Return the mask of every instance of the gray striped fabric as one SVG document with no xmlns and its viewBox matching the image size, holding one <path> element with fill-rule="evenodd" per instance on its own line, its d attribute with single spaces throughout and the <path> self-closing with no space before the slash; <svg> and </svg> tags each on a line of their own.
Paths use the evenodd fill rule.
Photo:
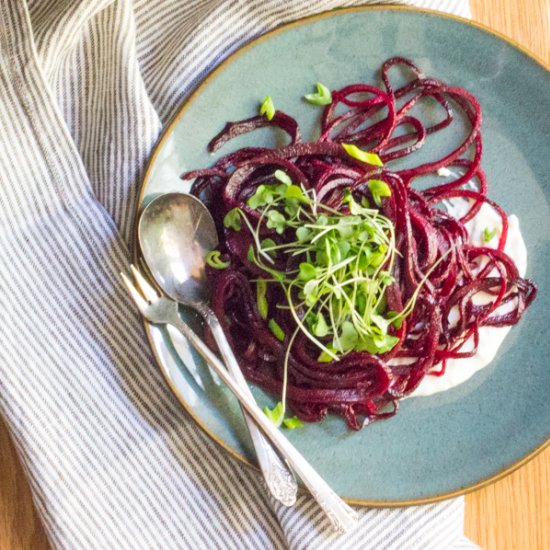
<svg viewBox="0 0 550 550">
<path fill-rule="evenodd" d="M 266 497 L 258 476 L 224 454 L 188 419 L 167 388 L 150 354 L 140 321 L 120 284 L 118 272 L 127 268 L 135 202 L 145 162 L 162 127 L 189 92 L 213 66 L 241 44 L 278 24 L 301 16 L 355 2 L 291 0 L 268 1 L 220 0 L 0 0 L 0 317 L 3 334 L 0 350 L 0 407 L 12 433 L 31 483 L 34 497 L 53 546 L 61 548 L 291 548 L 438 549 L 475 547 L 462 536 L 463 499 L 407 509 L 362 510 L 358 528 L 336 541 L 317 505 L 304 495 L 294 510 L 274 506 Z M 459 0 L 428 0 L 416 3 L 468 16 L 468 4 Z"/>
</svg>

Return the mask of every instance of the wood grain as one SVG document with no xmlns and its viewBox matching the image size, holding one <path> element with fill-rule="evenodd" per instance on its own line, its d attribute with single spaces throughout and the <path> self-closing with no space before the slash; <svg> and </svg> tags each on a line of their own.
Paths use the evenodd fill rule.
<svg viewBox="0 0 550 550">
<path fill-rule="evenodd" d="M 45 550 L 49 548 L 47 539 L 34 507 L 29 486 L 4 422 L 0 420 L 0 550 Z"/>
<path fill-rule="evenodd" d="M 465 531 L 468 536 L 486 550 L 546 550 L 550 548 L 550 447 L 525 466 L 499 482 L 466 497 L 466 518 Z M 46 550 L 49 546 L 35 510 L 26 478 L 4 424 L 0 420 L 0 550 Z M 550 64 L 550 0 L 471 0 L 473 19 L 508 36 Z"/>
<path fill-rule="evenodd" d="M 470 0 L 472 11 L 473 19 L 507 36 L 536 55 L 550 65 L 550 0 Z"/>
<path fill-rule="evenodd" d="M 514 473 L 500 481 L 486 488 L 466 496 L 465 534 L 486 550 L 546 550 L 550 548 L 550 447 Z M 550 65 L 550 0 L 471 0 L 473 19 L 509 37 L 532 52 L 546 63 Z"/>
</svg>

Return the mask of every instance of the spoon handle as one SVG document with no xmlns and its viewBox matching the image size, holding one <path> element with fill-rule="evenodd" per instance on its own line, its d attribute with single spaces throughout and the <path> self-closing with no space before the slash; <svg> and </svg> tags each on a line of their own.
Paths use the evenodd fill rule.
<svg viewBox="0 0 550 550">
<path fill-rule="evenodd" d="M 297 482 L 285 461 L 282 460 L 250 416 L 243 410 L 246 423 L 248 427 L 251 439 L 255 449 L 259 465 L 267 485 L 273 497 L 286 506 L 295 505 L 297 492 Z M 233 378 L 250 400 L 254 400 L 253 396 L 216 315 L 208 308 L 201 311 L 215 339 L 223 359 L 229 371 Z"/>
<path fill-rule="evenodd" d="M 250 416 L 262 430 L 273 445 L 300 477 L 327 516 L 335 530 L 339 532 L 346 532 L 355 525 L 358 517 L 356 512 L 341 499 L 281 432 L 274 425 L 259 408 L 254 400 L 251 400 L 245 391 L 235 381 L 218 358 L 187 324 L 182 321 L 175 309 L 167 322 L 182 333 L 230 389 Z"/>
</svg>

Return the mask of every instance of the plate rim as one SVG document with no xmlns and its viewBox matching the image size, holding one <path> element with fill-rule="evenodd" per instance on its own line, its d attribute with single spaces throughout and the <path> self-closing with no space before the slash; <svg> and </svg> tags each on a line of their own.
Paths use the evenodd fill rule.
<svg viewBox="0 0 550 550">
<path fill-rule="evenodd" d="M 183 116 L 194 99 L 211 80 L 236 58 L 259 43 L 290 28 L 297 27 L 310 22 L 331 17 L 340 14 L 371 11 L 389 12 L 397 11 L 424 14 L 454 21 L 473 27 L 494 37 L 508 44 L 534 61 L 544 70 L 550 73 L 550 64 L 508 36 L 481 23 L 453 14 L 432 9 L 409 6 L 387 5 L 368 5 L 333 9 L 310 15 L 279 25 L 242 45 L 216 65 L 187 96 L 162 131 L 152 150 L 142 178 L 134 212 L 134 235 L 133 260 L 136 265 L 143 265 L 139 248 L 138 229 L 139 215 L 154 165 L 167 137 Z M 414 499 L 394 500 L 373 500 L 342 497 L 349 504 L 365 507 L 398 507 L 423 505 L 461 496 L 486 487 L 506 477 L 526 464 L 550 446 L 550 434 L 547 439 L 524 456 L 501 470 L 474 483 L 457 489 Z M 224 441 L 204 424 L 187 403 L 173 383 L 163 365 L 155 346 L 150 324 L 146 319 L 142 318 L 146 336 L 156 364 L 172 393 L 196 425 L 213 441 L 242 464 L 260 474 L 260 468 Z M 299 484 L 299 493 L 308 493 L 303 486 Z"/>
</svg>

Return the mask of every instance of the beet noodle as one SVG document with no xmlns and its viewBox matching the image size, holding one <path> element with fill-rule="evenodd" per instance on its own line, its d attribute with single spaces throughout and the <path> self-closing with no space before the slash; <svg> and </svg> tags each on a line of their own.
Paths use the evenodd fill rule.
<svg viewBox="0 0 550 550">
<path fill-rule="evenodd" d="M 207 146 L 212 153 L 236 137 L 266 126 L 288 134 L 289 144 L 278 148 L 244 147 L 222 157 L 211 168 L 185 173 L 183 179 L 195 179 L 191 192 L 202 199 L 211 210 L 219 230 L 221 257 L 231 265 L 225 269 L 207 271 L 212 285 L 212 303 L 247 379 L 270 393 L 281 397 L 283 382 L 283 359 L 297 325 L 287 309 L 276 306 L 286 300 L 275 282 L 267 286 L 268 311 L 287 336 L 284 341 L 277 340 L 258 311 L 253 279 L 266 274 L 246 257 L 253 240 L 251 233 L 223 227 L 223 220 L 228 211 L 238 206 L 250 220 L 257 222 L 260 214 L 246 204 L 259 185 L 272 182 L 275 170 L 283 170 L 296 185 L 315 190 L 318 201 L 345 214 L 348 208 L 343 199 L 345 189 L 350 189 L 357 202 L 363 197 L 373 201 L 367 182 L 372 178 L 386 182 L 392 195 L 383 199 L 379 211 L 394 224 L 397 254 L 392 273 L 395 280 L 386 290 L 387 310 L 402 311 L 421 283 L 412 313 L 405 318 L 400 328 L 389 329 L 400 340 L 389 352 L 379 355 L 355 351 L 329 362 L 318 362 L 319 350 L 302 332 L 297 332 L 288 361 L 287 404 L 302 421 L 319 422 L 329 412 L 341 415 L 351 429 L 395 414 L 400 399 L 414 391 L 426 375 L 443 375 L 447 360 L 474 356 L 481 326 L 503 327 L 517 323 L 536 295 L 535 283 L 520 276 L 514 262 L 504 251 L 508 228 L 507 215 L 487 194 L 487 181 L 482 168 L 481 106 L 471 92 L 425 76 L 409 59 L 391 58 L 382 65 L 381 74 L 382 88 L 365 84 L 353 84 L 332 92 L 332 103 L 323 108 L 319 140 L 303 143 L 296 120 L 278 110 L 270 122 L 263 115 L 228 124 Z M 455 110 L 469 127 L 463 139 L 445 156 L 392 171 L 392 162 L 407 157 L 408 165 L 434 134 L 459 122 Z M 465 223 L 473 218 L 485 203 L 495 210 L 503 221 L 497 248 L 471 245 Z M 385 166 L 373 166 L 351 157 L 341 144 L 351 144 L 378 154 Z M 470 208 L 461 219 L 455 219 L 444 209 L 444 200 L 467 200 Z M 444 167 L 452 173 L 431 187 L 412 185 L 423 176 L 435 175 Z M 428 126 L 419 118 L 429 101 L 430 112 L 440 112 L 440 120 Z M 390 82 L 390 70 L 410 75 L 406 84 L 394 89 Z M 262 235 L 283 243 L 285 237 L 262 225 Z M 473 298 L 482 292 L 492 298 L 480 305 Z M 474 350 L 464 351 L 464 343 L 473 338 Z"/>
</svg>

